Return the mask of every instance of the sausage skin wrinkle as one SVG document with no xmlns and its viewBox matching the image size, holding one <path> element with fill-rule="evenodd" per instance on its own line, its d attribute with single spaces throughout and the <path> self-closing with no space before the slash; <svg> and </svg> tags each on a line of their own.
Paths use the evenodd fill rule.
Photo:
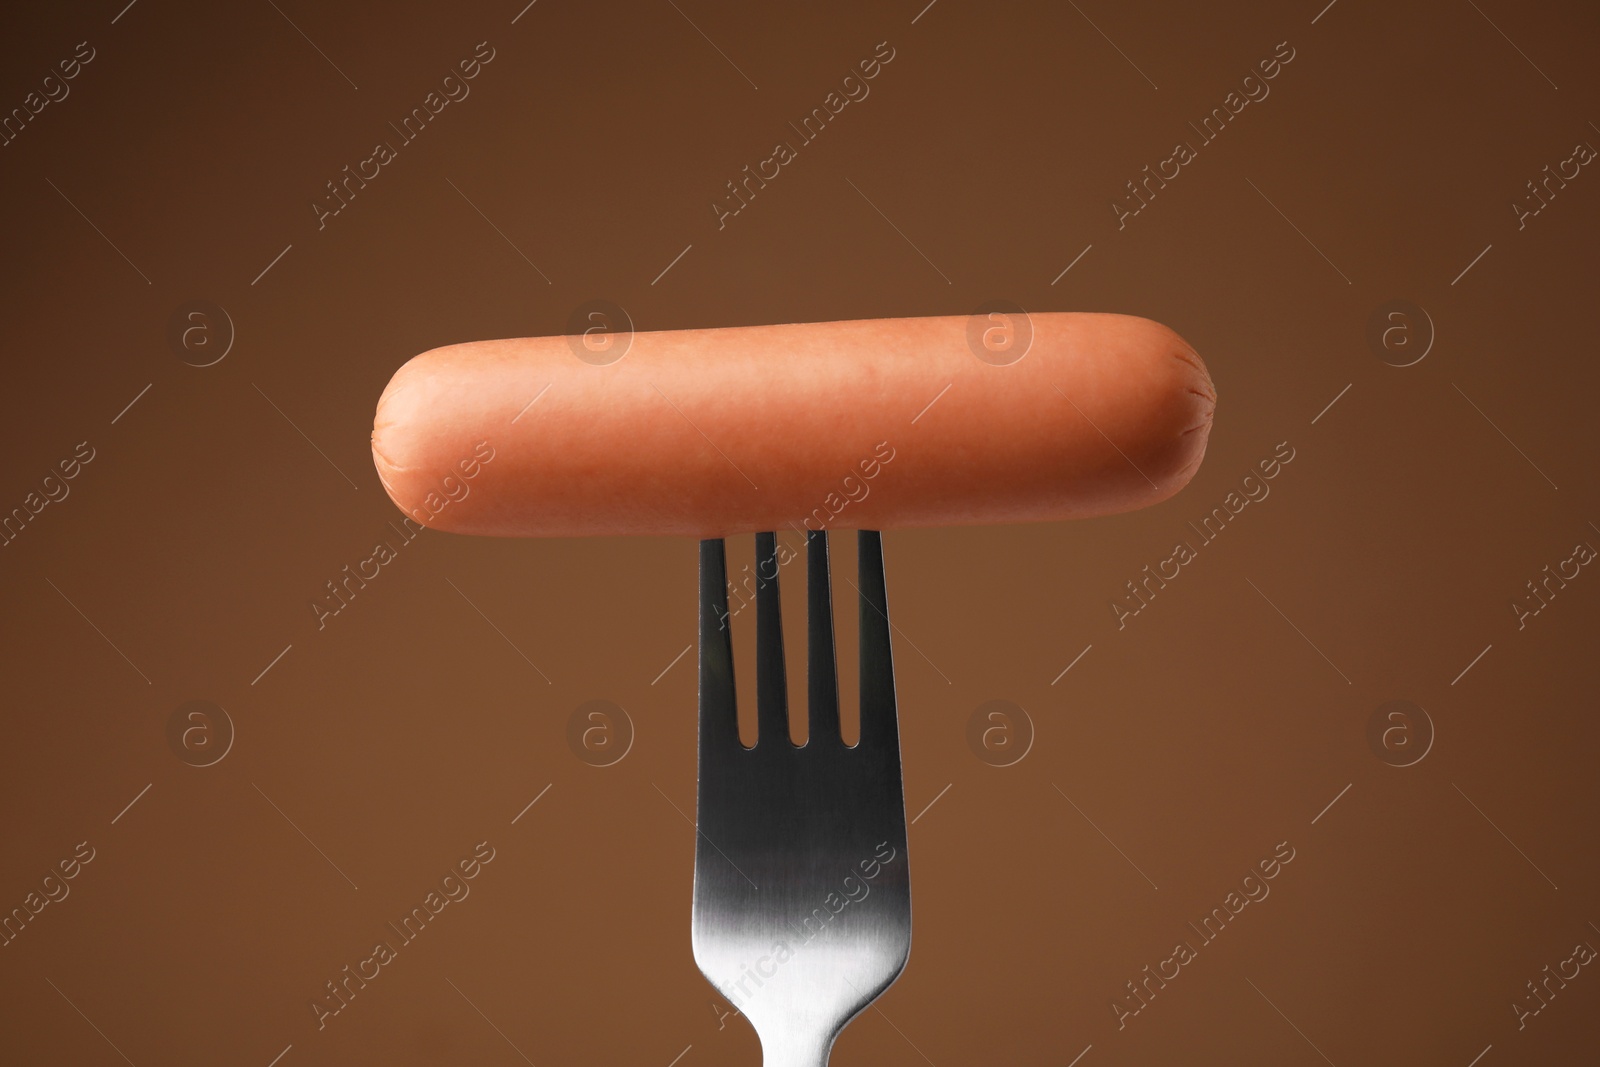
<svg viewBox="0 0 1600 1067">
<path fill-rule="evenodd" d="M 1143 318 L 1109 314 L 1033 313 L 1031 345 L 1017 361 L 1002 365 L 975 356 L 966 315 L 636 333 L 622 359 L 602 366 L 576 356 L 573 339 L 559 336 L 469 342 L 427 351 L 400 367 L 378 401 L 372 444 L 377 472 L 394 503 L 420 524 L 458 533 L 503 536 L 679 535 L 706 538 L 767 530 L 865 529 L 1061 520 L 1133 510 L 1166 499 L 1186 484 L 1203 457 L 1216 399 L 1211 378 L 1192 348 L 1168 328 Z"/>
</svg>

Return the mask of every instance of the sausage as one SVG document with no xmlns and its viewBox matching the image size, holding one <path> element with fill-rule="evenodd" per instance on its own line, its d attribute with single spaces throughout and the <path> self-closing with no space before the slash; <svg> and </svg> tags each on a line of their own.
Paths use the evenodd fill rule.
<svg viewBox="0 0 1600 1067">
<path fill-rule="evenodd" d="M 389 496 L 413 520 L 442 531 L 495 536 L 675 535 L 707 538 L 767 530 L 865 529 L 1074 519 L 1136 509 L 1164 500 L 1185 485 L 1202 460 L 1216 399 L 1209 373 L 1193 349 L 1171 330 L 1148 319 L 1110 314 L 1023 313 L 992 328 L 965 315 L 612 334 L 599 339 L 556 336 L 471 342 L 426 351 L 399 368 L 378 401 L 372 443 L 376 468 Z M 583 348 L 623 345 L 627 354 L 603 365 Z"/>
</svg>

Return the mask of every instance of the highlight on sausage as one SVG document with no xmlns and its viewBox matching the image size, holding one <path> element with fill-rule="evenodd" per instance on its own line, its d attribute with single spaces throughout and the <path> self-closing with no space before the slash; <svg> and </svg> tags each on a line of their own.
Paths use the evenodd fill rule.
<svg viewBox="0 0 1600 1067">
<path fill-rule="evenodd" d="M 1170 329 L 1147 319 L 1112 314 L 1036 313 L 1026 316 L 1027 346 L 996 358 L 1015 337 L 991 343 L 988 329 L 965 315 L 649 332 L 628 335 L 621 358 L 587 359 L 581 338 L 557 336 L 469 342 L 427 351 L 400 367 L 379 399 L 372 442 L 376 470 L 393 501 L 418 523 L 456 533 L 508 536 L 673 535 L 703 538 L 782 529 L 859 529 L 1062 520 L 1132 510 L 1165 500 L 1187 483 L 1203 457 L 1216 400 L 1210 376 L 1194 350 Z M 1018 324 L 996 315 L 996 331 Z"/>
</svg>

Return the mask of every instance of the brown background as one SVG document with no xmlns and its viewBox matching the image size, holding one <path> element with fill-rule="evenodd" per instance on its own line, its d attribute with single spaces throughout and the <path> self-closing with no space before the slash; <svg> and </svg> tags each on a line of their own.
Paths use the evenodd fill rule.
<svg viewBox="0 0 1600 1067">
<path fill-rule="evenodd" d="M 906 975 L 839 1040 L 836 1064 L 1570 1064 L 1595 1062 L 1600 979 L 1589 967 L 1520 1032 L 1511 1004 L 1579 942 L 1600 943 L 1595 647 L 1600 581 L 1586 570 L 1520 632 L 1509 603 L 1595 529 L 1593 308 L 1600 179 L 1587 168 L 1519 232 L 1510 203 L 1596 129 L 1593 7 L 1494 2 L 973 5 L 584 4 L 314 5 L 283 0 L 234 7 L 113 2 L 7 14 L 0 107 L 14 108 L 84 39 L 97 55 L 0 155 L 7 274 L 0 509 L 15 508 L 81 440 L 96 457 L 0 554 L 5 708 L 1 909 L 15 908 L 81 840 L 96 857 L 0 954 L 0 1060 L 10 1063 L 259 1064 L 755 1064 L 758 1042 L 699 975 L 689 953 L 695 693 L 693 541 L 489 541 L 425 532 L 319 632 L 310 605 L 396 518 L 368 459 L 371 410 L 391 372 L 414 353 L 454 340 L 557 333 L 584 300 L 611 298 L 643 329 L 970 312 L 985 301 L 1150 315 L 1183 333 L 1207 359 L 1221 397 L 1208 459 L 1187 491 L 1147 512 L 1075 524 L 891 532 L 887 537 L 915 889 L 915 946 Z M 310 1000 L 483 840 L 497 849 L 471 890 L 319 1032 Z M 871 88 L 721 232 L 708 205 L 884 39 L 897 51 Z M 483 40 L 497 51 L 470 89 L 320 232 L 309 204 Z M 1108 605 L 1283 440 L 1297 451 L 1271 488 L 1121 631 Z M 1120 1031 L 1111 1003 L 1282 840 L 1296 857 L 1228 930 Z M 1108 204 L 1285 40 L 1295 60 L 1122 231 Z M 1401 297 L 1425 307 L 1437 339 L 1420 364 L 1389 367 L 1365 339 L 1373 309 Z M 237 337 L 221 363 L 189 367 L 166 341 L 173 310 L 198 297 L 225 307 Z M 999 698 L 1025 707 L 1037 736 L 1021 763 L 988 766 L 965 740 L 973 709 Z M 166 737 L 173 709 L 195 698 L 225 707 L 237 736 L 222 762 L 188 766 Z M 621 763 L 589 766 L 566 741 L 572 709 L 598 698 L 625 708 L 636 736 Z M 1368 719 L 1392 698 L 1426 708 L 1435 738 L 1423 761 L 1396 768 L 1368 743 Z"/>
</svg>

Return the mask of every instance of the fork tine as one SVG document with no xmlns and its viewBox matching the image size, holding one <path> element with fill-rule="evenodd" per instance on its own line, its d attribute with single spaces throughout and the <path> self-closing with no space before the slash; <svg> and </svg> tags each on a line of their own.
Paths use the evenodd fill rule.
<svg viewBox="0 0 1600 1067">
<path fill-rule="evenodd" d="M 825 530 L 807 530 L 808 625 L 808 666 L 809 734 L 808 744 L 836 742 L 840 739 L 839 701 L 829 562 L 828 535 Z"/>
<path fill-rule="evenodd" d="M 898 751 L 896 702 L 881 533 L 862 529 L 858 534 L 860 609 L 860 745 Z"/>
<path fill-rule="evenodd" d="M 723 539 L 705 539 L 700 542 L 699 647 L 699 734 L 701 759 L 730 751 L 739 746 L 730 621 L 727 603 L 725 545 Z"/>
<path fill-rule="evenodd" d="M 787 686 L 779 591 L 775 536 L 772 532 L 756 533 L 757 609 L 757 715 L 758 723 L 757 746 L 789 740 Z"/>
</svg>

